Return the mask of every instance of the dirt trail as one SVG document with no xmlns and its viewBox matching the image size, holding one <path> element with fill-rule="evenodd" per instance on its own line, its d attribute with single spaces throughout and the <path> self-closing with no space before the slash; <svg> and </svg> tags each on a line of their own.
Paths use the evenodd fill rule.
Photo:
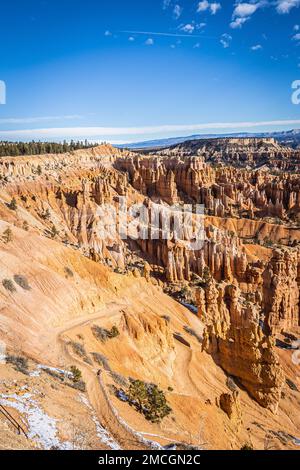
<svg viewBox="0 0 300 470">
<path fill-rule="evenodd" d="M 96 314 L 84 320 L 74 321 L 70 322 L 67 328 L 60 329 L 57 338 L 63 352 L 64 357 L 68 357 L 74 365 L 78 366 L 81 370 L 83 379 L 86 383 L 87 393 L 90 403 L 94 410 L 100 423 L 112 436 L 122 449 L 139 450 L 150 448 L 146 443 L 142 443 L 140 439 L 124 425 L 120 421 L 114 413 L 112 408 L 99 381 L 97 374 L 97 370 L 80 359 L 71 353 L 66 344 L 66 339 L 67 333 L 72 331 L 73 328 L 88 324 L 88 323 L 104 316 L 106 318 L 119 314 L 121 309 L 124 305 L 112 303 L 116 308 L 107 307 L 103 309 L 103 315 Z"/>
</svg>

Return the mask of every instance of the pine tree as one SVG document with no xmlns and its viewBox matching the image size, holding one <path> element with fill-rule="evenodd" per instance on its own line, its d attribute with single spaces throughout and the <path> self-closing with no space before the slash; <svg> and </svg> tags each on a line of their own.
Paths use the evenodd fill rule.
<svg viewBox="0 0 300 470">
<path fill-rule="evenodd" d="M 13 240 L 13 235 L 12 231 L 10 227 L 8 227 L 3 233 L 2 237 L 4 242 L 5 243 L 7 244 Z"/>
</svg>

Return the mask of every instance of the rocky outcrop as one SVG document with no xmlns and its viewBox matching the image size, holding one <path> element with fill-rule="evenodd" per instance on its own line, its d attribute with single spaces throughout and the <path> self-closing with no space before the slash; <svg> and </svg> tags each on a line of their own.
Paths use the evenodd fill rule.
<svg viewBox="0 0 300 470">
<path fill-rule="evenodd" d="M 218 285 L 212 280 L 205 289 L 205 309 L 204 316 L 207 326 L 204 334 L 203 349 L 211 354 L 219 365 L 229 374 L 235 376 L 257 402 L 264 407 L 276 412 L 281 395 L 284 379 L 277 355 L 274 349 L 274 341 L 273 337 L 264 333 L 260 320 L 259 312 L 250 304 L 245 303 L 237 286 L 223 283 Z"/>
<path fill-rule="evenodd" d="M 238 391 L 235 391 L 231 393 L 223 393 L 217 401 L 217 405 L 226 413 L 228 417 L 236 428 L 239 429 L 242 424 L 242 410 Z"/>
<path fill-rule="evenodd" d="M 300 284 L 299 271 L 300 260 L 299 251 L 293 251 L 286 249 L 276 249 L 264 272 L 263 279 L 263 307 L 265 315 L 265 321 L 267 329 L 274 333 L 283 330 L 288 330 L 300 326 L 299 303 L 299 288 Z"/>
</svg>

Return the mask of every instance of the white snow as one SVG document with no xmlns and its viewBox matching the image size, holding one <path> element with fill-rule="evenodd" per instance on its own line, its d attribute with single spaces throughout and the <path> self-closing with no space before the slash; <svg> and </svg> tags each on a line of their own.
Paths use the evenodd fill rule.
<svg viewBox="0 0 300 470">
<path fill-rule="evenodd" d="M 109 447 L 114 450 L 123 450 L 120 446 L 113 438 L 109 433 L 99 422 L 90 403 L 86 397 L 80 393 L 79 397 L 80 401 L 92 412 L 92 417 L 94 424 L 95 422 L 97 436 L 98 436 L 101 442 Z"/>
<path fill-rule="evenodd" d="M 63 450 L 69 450 L 73 448 L 72 444 L 69 442 L 60 442 L 57 436 L 56 419 L 49 416 L 45 413 L 32 397 L 31 393 L 26 393 L 22 395 L 12 394 L 0 394 L 0 404 L 4 406 L 14 408 L 25 416 L 28 424 L 28 437 L 38 443 L 41 448 L 48 450 L 54 447 Z"/>
</svg>

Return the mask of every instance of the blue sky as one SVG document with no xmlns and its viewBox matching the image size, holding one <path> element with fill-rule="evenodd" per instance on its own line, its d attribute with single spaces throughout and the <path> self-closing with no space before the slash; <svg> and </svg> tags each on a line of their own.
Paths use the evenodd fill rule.
<svg viewBox="0 0 300 470">
<path fill-rule="evenodd" d="M 84 0 L 17 0 L 11 1 L 2 0 L 1 6 L 0 53 L 0 79 L 6 83 L 7 99 L 5 105 L 0 105 L 0 139 L 18 140 L 39 139 L 55 140 L 84 138 L 117 142 L 127 142 L 170 136 L 212 132 L 257 131 L 300 127 L 300 107 L 291 103 L 291 83 L 300 78 L 300 0 L 269 0 L 241 2 L 230 0 L 203 1 L 183 0 Z"/>
</svg>

